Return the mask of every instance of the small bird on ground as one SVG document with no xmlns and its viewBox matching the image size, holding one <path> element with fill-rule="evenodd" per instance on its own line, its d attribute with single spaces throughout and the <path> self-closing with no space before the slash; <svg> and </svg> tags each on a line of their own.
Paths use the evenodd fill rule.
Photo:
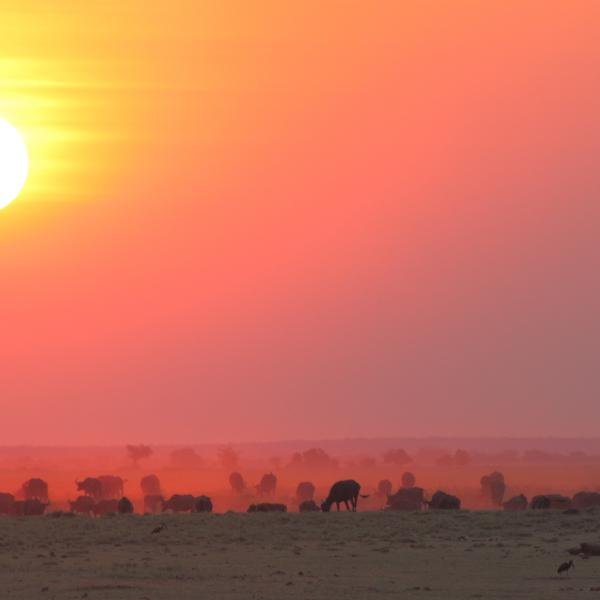
<svg viewBox="0 0 600 600">
<path fill-rule="evenodd" d="M 164 523 L 159 526 L 156 527 L 152 530 L 151 534 L 157 534 L 164 530 L 166 528 L 166 524 Z"/>
<path fill-rule="evenodd" d="M 573 560 L 569 560 L 568 562 L 565 562 L 560 565 L 557 570 L 557 573 L 560 574 L 564 572 L 568 572 L 569 570 L 575 566 Z"/>
</svg>

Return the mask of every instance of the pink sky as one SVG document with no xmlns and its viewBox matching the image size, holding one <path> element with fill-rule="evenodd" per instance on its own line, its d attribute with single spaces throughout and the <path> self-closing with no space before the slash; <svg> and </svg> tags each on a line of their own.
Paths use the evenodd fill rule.
<svg viewBox="0 0 600 600">
<path fill-rule="evenodd" d="M 81 21 L 74 12 L 27 10 L 17 3 L 6 13 L 28 25 L 37 18 L 46 37 L 61 31 L 61 48 L 4 43 L 3 54 L 22 61 L 46 60 L 54 78 L 85 82 L 77 93 L 56 85 L 52 103 L 36 103 L 17 125 L 31 130 L 32 154 L 51 174 L 32 179 L 22 198 L 0 213 L 0 397 L 4 444 L 37 443 L 213 442 L 268 439 L 410 435 L 597 435 L 600 412 L 600 170 L 597 165 L 600 147 L 600 9 L 597 2 L 466 2 L 396 3 L 367 10 L 367 4 L 326 2 L 286 9 L 273 1 L 245 16 L 242 3 L 227 3 L 228 10 L 195 9 L 196 2 L 175 13 L 161 1 L 139 19 L 140 2 L 123 2 L 119 22 L 132 24 L 108 30 L 103 59 L 84 53 L 106 13 Z M 65 59 L 77 49 L 80 65 Z M 52 157 L 62 160 L 52 177 Z"/>
</svg>

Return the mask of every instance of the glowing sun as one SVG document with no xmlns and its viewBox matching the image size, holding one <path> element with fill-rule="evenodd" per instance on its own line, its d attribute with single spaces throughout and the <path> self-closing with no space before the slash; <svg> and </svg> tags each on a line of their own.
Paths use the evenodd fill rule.
<svg viewBox="0 0 600 600">
<path fill-rule="evenodd" d="M 0 209 L 5 207 L 17 198 L 23 187 L 27 178 L 29 167 L 29 160 L 26 146 L 20 134 L 13 126 L 3 119 L 0 119 Z"/>
</svg>

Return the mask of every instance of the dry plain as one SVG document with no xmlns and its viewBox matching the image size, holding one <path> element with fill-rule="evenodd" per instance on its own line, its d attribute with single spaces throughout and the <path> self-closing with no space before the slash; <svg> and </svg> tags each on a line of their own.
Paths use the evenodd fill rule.
<svg viewBox="0 0 600 600">
<path fill-rule="evenodd" d="M 552 512 L 509 513 L 489 511 L 405 513 L 374 512 L 315 514 L 248 514 L 242 513 L 106 517 L 102 518 L 64 517 L 0 518 L 0 597 L 12 600 L 54 599 L 121 600 L 277 599 L 388 598 L 450 599 L 600 597 L 600 558 L 576 559 L 576 567 L 568 576 L 557 577 L 556 566 L 570 557 L 565 550 L 583 541 L 600 542 L 600 511 L 586 511 L 574 515 Z M 164 522 L 167 528 L 153 536 L 152 529 Z"/>
</svg>

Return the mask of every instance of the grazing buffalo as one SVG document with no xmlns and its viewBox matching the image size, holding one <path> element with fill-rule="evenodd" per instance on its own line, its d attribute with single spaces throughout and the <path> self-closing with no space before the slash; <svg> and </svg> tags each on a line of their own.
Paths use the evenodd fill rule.
<svg viewBox="0 0 600 600">
<path fill-rule="evenodd" d="M 144 495 L 147 496 L 154 496 L 161 495 L 161 487 L 159 478 L 155 474 L 151 474 L 144 477 L 140 480 L 140 486 Z"/>
<path fill-rule="evenodd" d="M 299 512 L 316 512 L 320 511 L 320 508 L 314 500 L 306 500 L 302 502 L 301 502 L 299 506 Z"/>
<path fill-rule="evenodd" d="M 117 508 L 119 514 L 132 514 L 134 511 L 134 507 L 131 501 L 127 497 L 123 497 L 118 501 Z"/>
<path fill-rule="evenodd" d="M 387 479 L 379 481 L 377 488 L 377 495 L 383 497 L 387 497 L 391 495 L 393 486 L 391 481 Z"/>
<path fill-rule="evenodd" d="M 195 512 L 212 512 L 213 506 L 211 498 L 203 495 L 195 498 Z"/>
<path fill-rule="evenodd" d="M 329 512 L 332 504 L 335 503 L 339 512 L 340 509 L 340 503 L 343 501 L 348 511 L 356 512 L 357 504 L 361 486 L 359 483 L 354 480 L 343 480 L 334 483 L 330 490 L 329 494 L 321 506 L 322 512 Z M 350 501 L 352 509 L 348 503 Z"/>
<path fill-rule="evenodd" d="M 262 476 L 260 483 L 256 487 L 257 491 L 260 496 L 271 496 L 275 494 L 277 482 L 277 478 L 273 473 L 269 473 Z"/>
<path fill-rule="evenodd" d="M 102 499 L 103 492 L 102 489 L 102 484 L 99 478 L 93 478 L 89 477 L 81 481 L 76 481 L 77 490 L 82 492 L 86 495 L 90 496 L 96 500 Z"/>
<path fill-rule="evenodd" d="M 416 479 L 414 474 L 410 472 L 406 472 L 402 474 L 401 483 L 401 487 L 406 488 L 410 488 L 415 487 L 416 483 Z"/>
<path fill-rule="evenodd" d="M 296 491 L 296 498 L 301 504 L 301 502 L 314 499 L 315 487 L 311 482 L 302 482 L 297 485 Z"/>
<path fill-rule="evenodd" d="M 229 482 L 233 492 L 239 494 L 241 494 L 245 490 L 246 486 L 245 482 L 242 476 L 239 472 L 232 472 L 229 477 Z"/>
<path fill-rule="evenodd" d="M 120 499 L 123 495 L 123 489 L 125 481 L 121 477 L 109 475 L 97 477 L 101 484 L 101 493 L 103 499 Z"/>
<path fill-rule="evenodd" d="M 0 493 L 0 514 L 9 515 L 14 513 L 14 509 L 15 499 L 14 495 L 9 493 Z"/>
<path fill-rule="evenodd" d="M 261 503 L 257 504 L 251 504 L 246 512 L 287 512 L 287 507 L 285 504 L 271 503 Z"/>
<path fill-rule="evenodd" d="M 424 496 L 424 492 L 423 488 L 417 487 L 411 487 L 409 488 L 401 488 L 395 493 L 397 494 L 387 496 L 387 505 L 390 510 L 403 511 L 418 511 L 422 509 L 425 503 Z"/>
<path fill-rule="evenodd" d="M 572 503 L 573 508 L 580 509 L 584 509 L 593 507 L 600 506 L 600 493 L 596 492 L 581 491 L 577 493 L 573 496 Z"/>
<path fill-rule="evenodd" d="M 104 516 L 108 514 L 114 514 L 118 512 L 118 507 L 119 501 L 115 499 L 103 499 L 96 503 L 93 508 L 93 514 L 96 516 Z"/>
<path fill-rule="evenodd" d="M 483 476 L 480 481 L 482 495 L 487 499 L 491 500 L 493 504 L 500 506 L 503 500 L 506 488 L 504 477 L 502 473 L 496 471 L 488 475 Z"/>
<path fill-rule="evenodd" d="M 25 500 L 34 499 L 38 500 L 41 502 L 48 502 L 48 484 L 40 478 L 34 478 L 23 483 L 21 490 Z"/>
<path fill-rule="evenodd" d="M 176 494 L 176 495 L 171 496 L 171 498 L 163 503 L 162 510 L 164 512 L 170 510 L 174 512 L 190 512 L 194 511 L 195 507 L 195 500 L 194 496 L 190 495 L 180 495 Z"/>
<path fill-rule="evenodd" d="M 572 503 L 570 498 L 557 494 L 549 494 L 545 495 L 538 495 L 532 498 L 530 505 L 530 508 L 536 510 L 545 510 L 549 509 L 554 510 L 565 510 L 571 508 Z"/>
<path fill-rule="evenodd" d="M 438 510 L 459 510 L 461 506 L 461 502 L 459 498 L 455 496 L 446 493 L 442 491 L 437 491 L 433 496 L 431 500 L 427 503 L 431 509 Z"/>
<path fill-rule="evenodd" d="M 528 505 L 528 500 L 526 496 L 522 494 L 511 498 L 507 501 L 502 504 L 505 511 L 519 511 L 526 510 Z"/>
<path fill-rule="evenodd" d="M 44 512 L 49 504 L 41 501 L 37 499 L 27 499 L 22 501 L 15 501 L 14 508 L 14 514 L 18 516 L 40 516 L 44 514 Z"/>
<path fill-rule="evenodd" d="M 80 496 L 74 501 L 69 501 L 70 509 L 72 513 L 86 514 L 90 515 L 94 512 L 95 504 L 94 498 L 90 496 Z"/>
<path fill-rule="evenodd" d="M 146 512 L 153 513 L 160 512 L 163 506 L 164 500 L 163 496 L 159 494 L 155 494 L 153 495 L 148 495 L 144 496 L 144 511 Z"/>
</svg>

